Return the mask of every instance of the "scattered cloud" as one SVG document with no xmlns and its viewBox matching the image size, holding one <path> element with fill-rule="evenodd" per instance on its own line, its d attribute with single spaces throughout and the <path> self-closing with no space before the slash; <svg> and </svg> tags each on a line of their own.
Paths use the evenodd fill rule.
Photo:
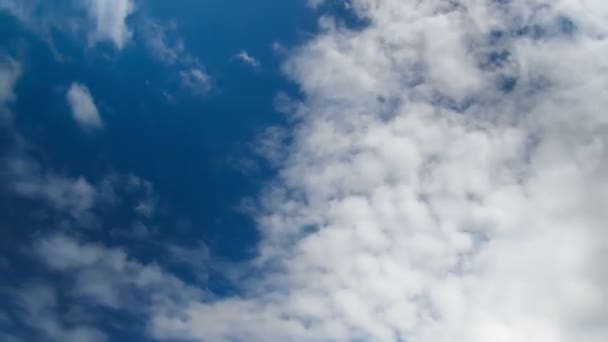
<svg viewBox="0 0 608 342">
<path fill-rule="evenodd" d="M 246 50 L 241 50 L 241 51 L 234 55 L 233 58 L 255 69 L 258 69 L 261 65 L 259 61 L 255 58 L 250 55 L 249 54 Z"/>
<path fill-rule="evenodd" d="M 103 123 L 100 116 L 91 94 L 89 90 L 86 86 L 76 82 L 73 82 L 66 93 L 66 99 L 70 107 L 73 119 L 84 129 L 87 130 L 98 129 L 102 127 Z"/>
</svg>

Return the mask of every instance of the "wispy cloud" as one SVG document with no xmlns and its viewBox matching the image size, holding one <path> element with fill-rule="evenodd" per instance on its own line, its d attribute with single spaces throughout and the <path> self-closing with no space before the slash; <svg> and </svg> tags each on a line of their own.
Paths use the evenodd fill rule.
<svg viewBox="0 0 608 342">
<path fill-rule="evenodd" d="M 194 93 L 200 95 L 205 95 L 211 90 L 212 86 L 211 80 L 209 76 L 205 72 L 205 71 L 199 68 L 193 68 L 189 70 L 179 72 L 180 81 L 182 88 L 188 89 Z"/>
<path fill-rule="evenodd" d="M 6 106 L 6 105 L 15 100 L 15 94 L 14 89 L 17 81 L 21 74 L 21 68 L 20 63 L 9 57 L 0 54 L 0 124 L 9 124 L 12 118 L 10 112 Z"/>
<path fill-rule="evenodd" d="M 176 27 L 175 23 L 165 24 L 148 19 L 142 22 L 140 31 L 145 44 L 152 55 L 158 60 L 167 64 L 190 64 L 196 59 L 190 55 L 186 50 L 182 39 L 178 37 L 169 37 L 176 35 L 175 31 Z"/>
<path fill-rule="evenodd" d="M 255 69 L 258 69 L 261 65 L 259 61 L 255 58 L 250 55 L 246 50 L 242 50 L 235 55 L 234 54 L 233 59 L 237 60 Z"/>
</svg>

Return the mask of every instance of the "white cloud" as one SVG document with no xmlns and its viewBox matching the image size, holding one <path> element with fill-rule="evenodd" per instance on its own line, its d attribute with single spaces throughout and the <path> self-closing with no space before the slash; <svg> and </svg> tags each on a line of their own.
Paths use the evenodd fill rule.
<svg viewBox="0 0 608 342">
<path fill-rule="evenodd" d="M 193 68 L 186 71 L 181 71 L 179 74 L 180 79 L 181 87 L 189 90 L 196 94 L 200 95 L 204 95 L 208 93 L 211 89 L 211 80 L 209 76 L 200 68 Z"/>
<path fill-rule="evenodd" d="M 607 54 L 608 6 L 603 2 L 533 0 L 529 2 L 354 0 L 352 9 L 371 23 L 365 28 L 352 32 L 324 19 L 325 31 L 297 51 L 283 68 L 301 87 L 306 97 L 295 114 L 299 121 L 278 181 L 266 192 L 258 219 L 262 235 L 259 258 L 252 264 L 263 274 L 242 283 L 243 296 L 192 303 L 177 315 L 156 314 L 150 329 L 158 338 L 187 338 L 209 341 L 244 340 L 336 341 L 359 340 L 425 342 L 461 341 L 472 342 L 533 340 L 543 342 L 598 342 L 608 340 L 608 275 L 604 263 L 608 255 L 607 215 L 602 205 L 608 202 L 608 120 L 602 109 L 608 106 L 606 60 L 596 57 Z"/>
<path fill-rule="evenodd" d="M 117 49 L 122 49 L 132 36 L 132 33 L 127 24 L 126 20 L 135 8 L 132 0 L 83 0 L 89 15 L 90 20 L 93 27 L 89 37 L 91 42 L 95 43 L 103 41 L 107 41 L 113 43 Z"/>
<path fill-rule="evenodd" d="M 259 68 L 260 66 L 260 62 L 255 58 L 250 55 L 249 54 L 246 50 L 241 50 L 239 53 L 235 54 L 233 58 L 240 61 L 245 64 L 255 69 Z"/>
<path fill-rule="evenodd" d="M 101 128 L 103 124 L 97 108 L 95 104 L 92 96 L 88 88 L 84 85 L 74 82 L 71 85 L 66 94 L 66 99 L 71 108 L 72 116 L 77 123 L 84 129 L 88 130 Z"/>
</svg>

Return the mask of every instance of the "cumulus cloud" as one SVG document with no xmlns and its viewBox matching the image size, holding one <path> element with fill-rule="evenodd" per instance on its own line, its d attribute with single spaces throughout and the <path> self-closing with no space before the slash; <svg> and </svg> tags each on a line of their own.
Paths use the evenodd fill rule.
<svg viewBox="0 0 608 342">
<path fill-rule="evenodd" d="M 132 33 L 127 24 L 126 20 L 134 9 L 134 4 L 132 0 L 84 0 L 84 4 L 89 15 L 92 27 L 89 37 L 91 43 L 95 43 L 103 41 L 107 41 L 114 44 L 117 49 L 122 49 L 126 43 L 130 40 Z"/>
<path fill-rule="evenodd" d="M 83 128 L 88 130 L 101 128 L 103 124 L 97 108 L 95 104 L 92 96 L 89 90 L 86 86 L 76 82 L 71 84 L 71 85 L 66 94 L 66 99 L 70 107 L 73 119 Z"/>
<path fill-rule="evenodd" d="M 257 59 L 253 57 L 245 50 L 241 50 L 241 51 L 233 56 L 233 59 L 235 59 L 255 69 L 259 68 L 260 67 L 260 63 Z"/>
<path fill-rule="evenodd" d="M 156 314 L 150 328 L 157 338 L 189 338 L 208 341 L 247 340 L 336 341 L 359 340 L 422 342 L 462 341 L 473 342 L 534 340 L 545 342 L 598 342 L 608 340 L 608 274 L 604 265 L 608 252 L 607 214 L 601 207 L 608 202 L 608 120 L 602 109 L 607 106 L 606 60 L 596 57 L 608 53 L 606 42 L 608 7 L 604 2 L 560 1 L 549 2 L 353 0 L 351 9 L 370 24 L 352 31 L 324 18 L 322 34 L 297 50 L 284 67 L 285 72 L 299 84 L 305 96 L 295 115 L 299 120 L 276 182 L 266 192 L 257 218 L 262 235 L 258 257 L 252 264 L 262 274 L 242 283 L 243 296 L 191 303 L 177 315 Z"/>
</svg>

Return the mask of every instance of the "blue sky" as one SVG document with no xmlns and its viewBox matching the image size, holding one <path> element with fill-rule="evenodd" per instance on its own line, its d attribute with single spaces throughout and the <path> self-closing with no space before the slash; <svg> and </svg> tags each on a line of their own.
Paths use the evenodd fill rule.
<svg viewBox="0 0 608 342">
<path fill-rule="evenodd" d="M 330 341 L 485 342 L 489 341 L 602 342 L 608 339 L 607 219 L 608 179 L 607 63 L 600 57 L 608 53 L 608 6 L 601 1 L 333 0 L 256 1 L 66 0 L 0 0 L 0 303 L 0 341 L 40 341 Z"/>
</svg>

